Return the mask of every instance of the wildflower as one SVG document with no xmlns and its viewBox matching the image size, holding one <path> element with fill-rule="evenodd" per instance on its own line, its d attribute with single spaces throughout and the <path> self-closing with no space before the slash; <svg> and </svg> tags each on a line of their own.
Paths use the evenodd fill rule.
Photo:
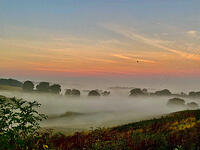
<svg viewBox="0 0 200 150">
<path fill-rule="evenodd" d="M 43 149 L 48 149 L 48 145 L 43 145 Z"/>
</svg>

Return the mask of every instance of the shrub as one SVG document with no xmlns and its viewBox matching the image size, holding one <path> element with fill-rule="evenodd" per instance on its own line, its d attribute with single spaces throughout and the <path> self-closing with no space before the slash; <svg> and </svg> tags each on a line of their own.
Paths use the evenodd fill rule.
<svg viewBox="0 0 200 150">
<path fill-rule="evenodd" d="M 18 149 L 33 148 L 34 146 L 32 142 L 33 142 L 36 137 L 35 133 L 40 127 L 38 122 L 42 120 L 47 118 L 44 114 L 39 114 L 37 110 L 36 109 L 41 105 L 35 101 L 33 102 L 29 102 L 21 99 L 11 98 L 9 99 L 1 96 L 0 101 L 0 149 Z"/>
</svg>

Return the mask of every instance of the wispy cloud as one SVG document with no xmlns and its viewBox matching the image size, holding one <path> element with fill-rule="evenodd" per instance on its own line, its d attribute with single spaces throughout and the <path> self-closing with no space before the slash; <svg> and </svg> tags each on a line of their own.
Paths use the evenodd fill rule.
<svg viewBox="0 0 200 150">
<path fill-rule="evenodd" d="M 137 61 L 147 63 L 157 63 L 155 61 L 146 59 L 138 58 L 136 57 L 138 56 L 134 56 L 134 58 L 132 55 L 126 56 L 128 55 L 116 54 L 111 54 L 111 56 L 126 60 L 131 61 L 135 61 L 136 62 Z"/>
<path fill-rule="evenodd" d="M 172 53 L 174 53 L 186 59 L 194 60 L 199 61 L 200 59 L 200 55 L 196 54 L 194 54 L 175 49 L 167 47 L 166 45 L 170 43 L 170 41 L 168 41 L 157 39 L 150 38 L 140 34 L 134 32 L 133 30 L 121 28 L 121 27 L 113 25 L 103 25 L 103 27 L 109 30 L 119 34 L 123 36 L 132 40 L 138 40 L 146 44 L 162 49 Z M 190 33 L 194 34 L 193 32 Z"/>
<path fill-rule="evenodd" d="M 189 36 L 196 37 L 198 35 L 198 31 L 194 30 L 190 30 L 186 32 Z"/>
<path fill-rule="evenodd" d="M 120 54 L 111 54 L 111 56 L 112 56 L 123 59 L 130 60 L 131 60 L 131 58 Z"/>
</svg>

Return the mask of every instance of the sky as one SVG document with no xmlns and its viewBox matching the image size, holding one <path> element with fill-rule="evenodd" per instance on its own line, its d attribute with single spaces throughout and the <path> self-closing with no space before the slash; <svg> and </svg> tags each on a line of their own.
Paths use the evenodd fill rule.
<svg viewBox="0 0 200 150">
<path fill-rule="evenodd" d="M 145 77 L 166 76 L 180 78 L 189 77 L 191 78 L 200 76 L 200 1 L 198 0 L 108 0 L 0 0 L 0 76 L 6 77 L 43 78 L 50 76 L 59 77 L 75 76 L 82 77 L 86 77 L 90 76 L 95 77 Z"/>
</svg>

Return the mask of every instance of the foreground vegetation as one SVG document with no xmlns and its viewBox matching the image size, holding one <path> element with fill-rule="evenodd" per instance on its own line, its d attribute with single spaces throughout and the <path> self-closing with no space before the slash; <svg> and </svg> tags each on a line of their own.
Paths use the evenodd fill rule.
<svg viewBox="0 0 200 150">
<path fill-rule="evenodd" d="M 1 150 L 20 149 L 39 149 L 41 148 L 41 144 L 37 144 L 35 143 L 39 140 L 40 134 L 36 132 L 40 129 L 39 122 L 47 117 L 43 114 L 39 114 L 36 109 L 41 105 L 35 101 L 31 102 L 26 101 L 21 99 L 11 98 L 7 98 L 3 96 L 0 96 L 0 148 Z"/>
<path fill-rule="evenodd" d="M 39 121 L 46 118 L 46 116 L 37 112 L 37 108 L 41 105 L 36 102 L 28 102 L 21 99 L 11 98 L 7 98 L 3 96 L 0 96 L 0 149 L 15 149 L 20 150 L 29 149 L 42 150 L 40 149 L 63 150 L 117 150 L 181 150 L 200 150 L 200 110 L 188 110 L 170 114 L 157 119 L 148 120 L 129 124 L 111 128 L 107 128 L 97 129 L 86 132 L 78 132 L 71 136 L 67 136 L 60 133 L 53 134 L 53 131 L 42 130 L 39 125 Z"/>
</svg>

